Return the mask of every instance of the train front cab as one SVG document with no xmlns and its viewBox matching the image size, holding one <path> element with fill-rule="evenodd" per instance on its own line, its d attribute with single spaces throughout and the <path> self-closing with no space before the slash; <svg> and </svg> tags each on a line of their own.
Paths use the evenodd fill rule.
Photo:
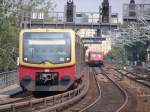
<svg viewBox="0 0 150 112">
<path fill-rule="evenodd" d="M 99 67 L 103 65 L 103 54 L 99 52 L 89 52 L 88 57 L 88 63 L 90 67 Z"/>
<path fill-rule="evenodd" d="M 65 91 L 69 89 L 75 82 L 75 81 L 79 79 L 81 74 L 79 73 L 81 68 L 77 62 L 76 60 L 80 61 L 79 60 L 76 56 L 75 50 L 79 54 L 80 51 L 76 50 L 77 43 L 76 45 L 75 43 L 77 38 L 76 37 L 75 33 L 71 30 L 59 30 L 53 29 L 55 30 L 49 29 L 51 30 L 43 29 L 32 29 L 30 30 L 24 30 L 20 33 L 19 46 L 19 78 L 21 87 L 25 90 L 32 91 Z M 70 54 L 66 57 L 62 58 L 64 51 L 65 53 L 63 46 L 59 46 L 60 51 L 63 50 L 63 52 L 61 56 L 62 57 L 57 60 L 61 61 L 61 63 L 56 62 L 56 63 L 49 61 L 49 59 L 48 58 L 44 59 L 39 63 L 32 62 L 33 59 L 30 58 L 30 55 L 37 54 L 33 57 L 38 57 L 38 55 L 45 52 L 51 54 L 53 53 L 49 51 L 51 50 L 51 48 L 55 46 L 55 48 L 58 47 L 58 41 L 56 45 L 56 42 L 55 37 L 52 42 L 48 39 L 49 40 L 42 40 L 43 38 L 40 37 L 44 36 L 48 36 L 44 34 L 46 34 L 50 35 L 52 33 L 53 35 L 56 34 L 62 33 L 60 34 L 66 35 L 64 34 L 70 35 L 70 41 L 66 40 L 65 43 L 71 42 L 70 43 L 70 49 L 68 53 Z M 64 41 L 59 41 L 60 44 L 63 44 Z M 46 45 L 43 48 L 42 44 Z M 43 44 L 47 42 L 48 45 Z M 47 51 L 41 52 L 44 50 L 49 50 Z M 39 57 L 37 61 L 41 60 Z M 26 54 L 26 51 L 28 51 L 28 54 Z M 58 48 L 56 52 L 58 53 Z M 34 42 L 34 38 L 36 38 L 35 40 Z M 38 41 L 40 41 L 39 43 L 38 45 Z M 24 43 L 28 43 L 27 45 Z M 40 43 L 40 47 L 38 46 Z M 54 48 L 53 50 L 55 53 Z M 37 35 L 36 36 L 36 37 L 33 36 Z M 67 36 L 63 37 L 66 38 L 66 37 Z"/>
</svg>

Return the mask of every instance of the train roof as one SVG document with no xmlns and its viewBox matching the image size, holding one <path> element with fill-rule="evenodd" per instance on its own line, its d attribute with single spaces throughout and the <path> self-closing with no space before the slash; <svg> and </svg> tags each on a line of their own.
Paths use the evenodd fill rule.
<svg viewBox="0 0 150 112">
<path fill-rule="evenodd" d="M 77 33 L 75 33 L 77 32 L 71 29 L 56 29 L 42 28 L 37 28 L 35 29 L 25 29 L 21 30 L 20 35 L 21 38 L 23 35 L 23 33 L 28 32 L 57 32 L 55 33 L 60 32 L 69 32 L 73 35 L 76 35 L 74 36 L 75 38 L 80 37 Z"/>
</svg>

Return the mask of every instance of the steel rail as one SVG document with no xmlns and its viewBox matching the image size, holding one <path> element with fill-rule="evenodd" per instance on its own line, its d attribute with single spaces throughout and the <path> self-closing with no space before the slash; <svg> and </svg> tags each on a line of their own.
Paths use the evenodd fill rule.
<svg viewBox="0 0 150 112">
<path fill-rule="evenodd" d="M 122 109 L 125 108 L 126 104 L 127 105 L 129 98 L 127 93 L 126 90 L 125 90 L 116 82 L 109 76 L 107 74 L 103 69 L 101 69 L 104 75 L 111 81 L 113 82 L 111 83 L 115 83 L 114 84 L 121 92 L 124 96 L 124 100 L 125 100 L 123 104 L 122 103 L 121 107 L 120 107 L 115 111 L 117 112 L 121 112 Z"/>
<path fill-rule="evenodd" d="M 13 71 L 4 72 L 0 73 L 0 89 L 2 89 L 8 86 L 19 83 L 18 77 L 17 70 L 13 70 Z"/>
<path fill-rule="evenodd" d="M 94 69 L 93 68 L 94 77 L 98 86 L 98 90 L 99 94 L 98 98 L 91 104 L 80 111 L 80 112 L 84 112 L 85 111 L 94 105 L 101 99 L 102 93 L 100 84 L 99 84 L 97 79 L 96 76 L 97 75 Z"/>
<path fill-rule="evenodd" d="M 150 88 L 150 83 L 149 85 L 146 83 L 142 82 L 138 80 L 140 78 L 136 78 L 136 76 L 135 78 L 128 75 L 128 74 L 132 74 L 134 77 L 135 75 L 135 73 L 130 72 L 126 70 L 119 69 L 115 69 L 117 72 L 130 79 L 131 80 L 132 80 L 145 86 L 149 88 Z M 120 72 L 123 71 L 125 71 L 127 73 Z M 121 70 L 122 71 L 120 71 L 120 70 Z"/>
</svg>

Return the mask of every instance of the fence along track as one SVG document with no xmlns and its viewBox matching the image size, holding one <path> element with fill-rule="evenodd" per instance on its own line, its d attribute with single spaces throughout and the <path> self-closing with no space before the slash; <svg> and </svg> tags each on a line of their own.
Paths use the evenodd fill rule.
<svg viewBox="0 0 150 112">
<path fill-rule="evenodd" d="M 14 71 L 4 72 L 0 73 L 0 89 L 2 89 L 11 85 L 19 83 L 17 70 L 12 70 Z"/>
<path fill-rule="evenodd" d="M 57 95 L 44 98 L 36 99 L 28 101 L 21 102 L 17 103 L 9 104 L 1 106 L 0 107 L 0 112 L 23 112 L 21 111 L 25 112 L 26 109 L 26 112 L 28 112 L 32 110 L 32 111 L 34 110 L 36 112 L 36 111 L 39 112 L 39 111 L 40 110 L 40 112 L 46 112 L 55 110 L 63 108 L 65 106 L 73 103 L 80 99 L 84 96 L 85 96 L 89 87 L 89 76 L 87 75 L 85 76 L 88 76 L 83 79 L 85 80 L 81 82 L 83 83 L 77 88 L 73 90 L 66 92 L 62 94 Z M 44 108 L 39 109 L 39 107 L 40 105 L 40 108 L 42 104 Z"/>
</svg>

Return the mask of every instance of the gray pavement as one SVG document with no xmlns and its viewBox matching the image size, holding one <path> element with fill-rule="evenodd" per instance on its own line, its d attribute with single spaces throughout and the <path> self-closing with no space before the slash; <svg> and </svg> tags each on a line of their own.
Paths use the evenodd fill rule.
<svg viewBox="0 0 150 112">
<path fill-rule="evenodd" d="M 21 91 L 22 91 L 21 87 L 17 84 L 13 84 L 15 85 L 12 85 L 2 89 L 0 89 L 0 98 L 7 97 L 11 96 L 12 95 Z"/>
</svg>

